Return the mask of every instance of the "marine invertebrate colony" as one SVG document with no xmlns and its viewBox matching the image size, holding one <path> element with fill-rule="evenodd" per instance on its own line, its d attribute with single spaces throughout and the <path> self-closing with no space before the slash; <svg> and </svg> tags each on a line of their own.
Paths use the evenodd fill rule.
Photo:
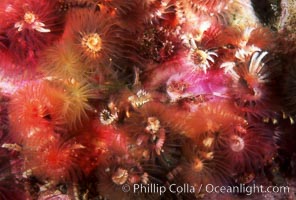
<svg viewBox="0 0 296 200">
<path fill-rule="evenodd" d="M 278 30 L 262 22 L 251 0 L 1 0 L 0 5 L 0 199 L 29 200 L 55 199 L 92 200 L 97 199 L 124 200 L 143 199 L 217 199 L 215 195 L 202 186 L 211 185 L 228 187 L 261 183 L 265 187 L 279 185 L 278 180 L 295 179 L 296 138 L 295 134 L 296 98 L 295 37 L 288 26 L 289 36 L 284 36 L 285 27 L 291 20 L 283 22 Z M 235 199 L 246 196 L 246 192 L 241 191 L 225 196 L 218 194 L 220 199 Z M 284 196 L 291 199 L 296 197 L 291 193 Z M 258 194 L 253 194 L 253 199 L 259 199 Z M 283 15 L 286 8 L 282 8 Z"/>
<path fill-rule="evenodd" d="M 57 1 L 42 1 L 29 0 L 25 1 L 9 1 L 1 2 L 1 18 L 6 19 L 1 24 L 2 31 L 3 31 L 8 42 L 6 44 L 6 50 L 10 53 L 14 60 L 14 62 L 22 63 L 24 66 L 26 62 L 31 65 L 37 63 L 36 59 L 39 50 L 41 50 L 48 45 L 53 43 L 59 36 L 62 32 L 63 28 L 63 14 L 57 11 L 58 6 Z"/>
</svg>

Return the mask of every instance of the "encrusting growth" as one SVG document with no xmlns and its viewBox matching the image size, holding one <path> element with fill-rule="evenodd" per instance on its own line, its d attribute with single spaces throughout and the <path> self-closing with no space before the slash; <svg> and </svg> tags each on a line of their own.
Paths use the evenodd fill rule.
<svg viewBox="0 0 296 200">
<path fill-rule="evenodd" d="M 286 35 L 285 26 L 276 31 L 276 25 L 272 28 L 258 18 L 260 10 L 257 6 L 263 4 L 272 10 L 277 5 L 266 5 L 272 1 L 230 0 L 1 0 L 0 5 L 0 199 L 9 200 L 62 199 L 67 200 L 122 199 L 126 200 L 141 199 L 206 199 L 271 198 L 294 199 L 294 193 L 254 193 L 250 197 L 246 190 L 225 194 L 207 191 L 205 186 L 225 187 L 261 185 L 265 188 L 274 185 L 286 185 L 293 189 L 295 176 L 295 146 L 296 84 L 295 53 L 296 46 L 291 33 Z M 296 17 L 291 11 L 289 18 Z M 160 194 L 159 188 L 167 190 Z"/>
</svg>

